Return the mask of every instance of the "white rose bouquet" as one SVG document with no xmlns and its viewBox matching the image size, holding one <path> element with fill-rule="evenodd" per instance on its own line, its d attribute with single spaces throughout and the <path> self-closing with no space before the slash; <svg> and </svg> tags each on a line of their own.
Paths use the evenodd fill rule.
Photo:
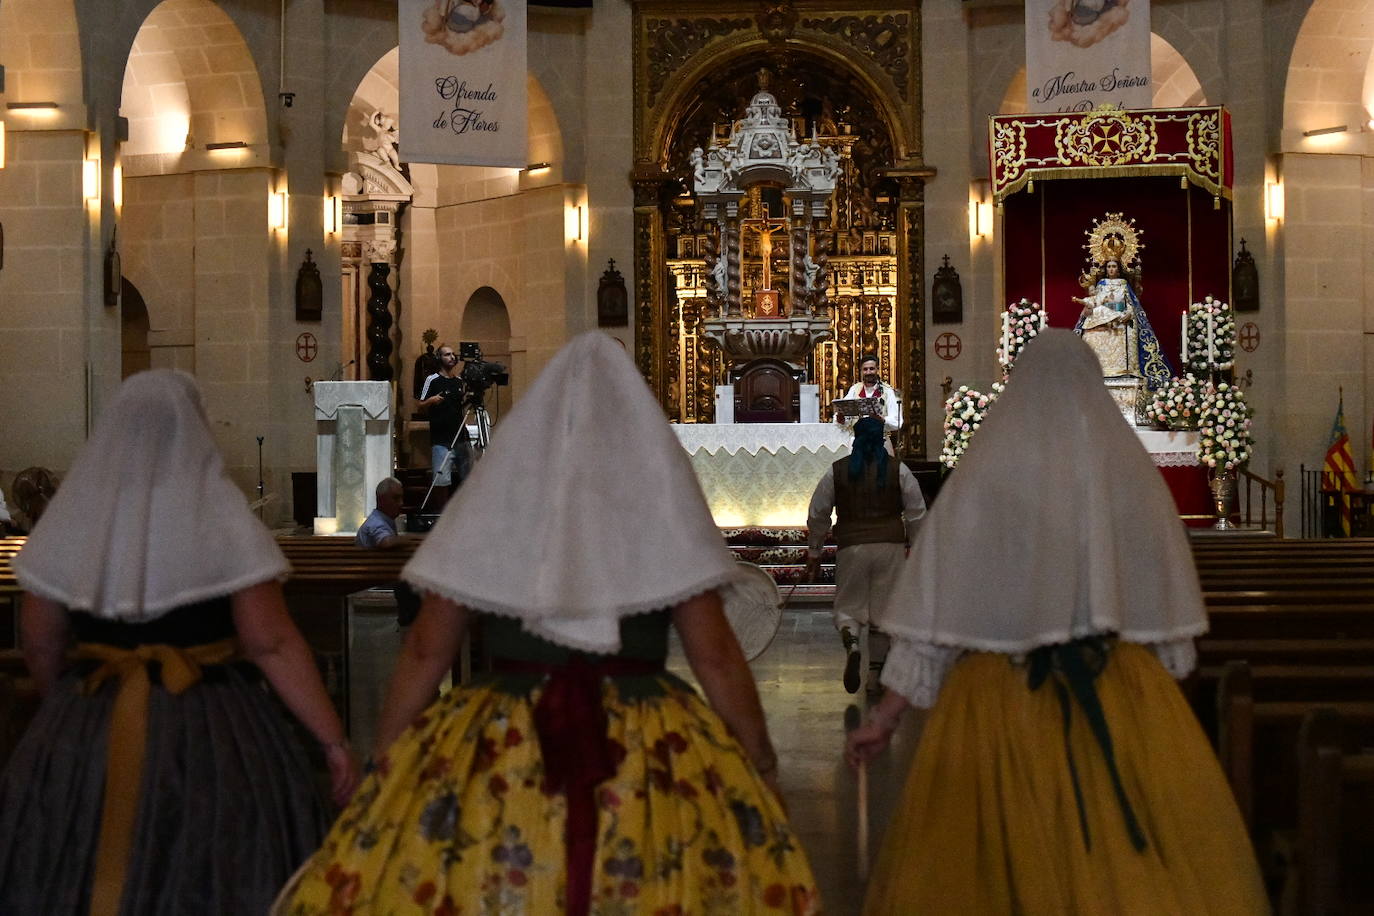
<svg viewBox="0 0 1374 916">
<path fill-rule="evenodd" d="M 1213 370 L 1233 369 L 1237 336 L 1234 315 L 1230 306 L 1207 295 L 1202 302 L 1189 305 L 1185 320 L 1185 348 L 1184 359 L 1185 369 L 1199 375 L 1203 375 Z"/>
<path fill-rule="evenodd" d="M 945 402 L 944 438 L 940 460 L 947 468 L 953 468 L 967 448 L 973 434 L 986 416 L 988 410 L 997 397 L 1002 393 L 1004 386 L 999 382 L 994 382 L 990 393 L 984 393 L 962 386 Z"/>
<path fill-rule="evenodd" d="M 1205 387 L 1204 382 L 1190 372 L 1183 376 L 1171 378 L 1164 386 L 1152 392 L 1145 406 L 1145 417 L 1157 426 L 1175 430 L 1197 430 Z"/>
<path fill-rule="evenodd" d="M 1251 433 L 1252 413 L 1241 390 L 1227 383 L 1221 383 L 1214 387 L 1209 385 L 1203 397 L 1199 421 L 1199 437 L 1198 456 L 1201 463 L 1211 468 L 1230 471 L 1245 463 L 1250 457 L 1254 441 Z"/>
<path fill-rule="evenodd" d="M 1045 313 L 1040 305 L 1023 298 L 1019 302 L 1010 304 L 1006 309 L 1003 318 L 1003 330 L 997 353 L 999 363 L 1005 371 L 1009 371 L 1017 355 L 1046 325 Z"/>
</svg>

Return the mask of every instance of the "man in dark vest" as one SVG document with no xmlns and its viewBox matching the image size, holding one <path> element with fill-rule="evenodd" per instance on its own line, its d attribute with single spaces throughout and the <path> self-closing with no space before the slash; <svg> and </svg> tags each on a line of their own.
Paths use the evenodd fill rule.
<svg viewBox="0 0 1374 916">
<path fill-rule="evenodd" d="M 889 595 L 895 576 L 908 552 L 919 520 L 927 511 L 916 478 L 906 466 L 886 453 L 883 419 L 865 416 L 856 423 L 852 454 L 835 461 L 816 486 L 808 512 L 808 578 L 814 580 L 819 572 L 821 551 L 831 527 L 832 510 L 839 517 L 834 527 L 837 546 L 836 591 L 833 616 L 847 655 L 843 678 L 845 689 L 852 694 L 859 689 L 862 660 L 861 639 L 872 609 Z"/>
</svg>

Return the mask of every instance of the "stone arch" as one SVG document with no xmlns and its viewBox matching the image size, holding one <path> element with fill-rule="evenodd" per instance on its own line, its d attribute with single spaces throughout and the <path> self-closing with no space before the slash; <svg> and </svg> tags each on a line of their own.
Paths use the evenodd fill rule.
<svg viewBox="0 0 1374 916">
<path fill-rule="evenodd" d="M 135 373 L 151 368 L 151 351 L 149 345 L 150 320 L 145 300 L 139 290 L 125 277 L 121 277 L 120 305 L 121 311 L 121 377 L 126 378 Z"/>
<path fill-rule="evenodd" d="M 1161 108 L 1192 107 L 1207 105 L 1207 96 L 1200 81 L 1188 61 L 1172 44 L 1156 33 L 1151 33 L 1151 75 L 1153 86 L 1152 107 Z M 1028 111 L 1027 101 L 1026 68 L 1022 65 L 1008 83 L 998 110 L 999 114 L 1018 114 Z"/>
<path fill-rule="evenodd" d="M 1374 106 L 1374 84 L 1369 75 L 1374 38 L 1374 3 L 1349 4 L 1330 0 L 1314 0 L 1302 22 L 1290 58 L 1283 95 L 1283 130 L 1301 131 L 1343 125 L 1355 130 L 1370 118 L 1369 109 Z"/>
<path fill-rule="evenodd" d="M 0 58 L 5 64 L 5 95 L 9 101 L 52 101 L 69 105 L 83 102 L 83 64 L 77 16 L 73 0 L 5 0 L 0 6 Z"/>
<path fill-rule="evenodd" d="M 509 369 L 511 364 L 511 325 L 510 314 L 504 299 L 494 287 L 484 285 L 475 290 L 469 297 L 461 314 L 461 341 L 472 341 L 480 344 L 485 360 L 502 364 Z M 499 417 L 511 404 L 511 390 L 508 385 L 488 394 L 487 405 L 495 417 Z"/>
<path fill-rule="evenodd" d="M 919 121 L 913 130 L 907 131 L 898 103 L 863 58 L 840 46 L 812 43 L 782 52 L 775 46 L 762 39 L 740 43 L 717 55 L 704 56 L 676 74 L 671 89 L 664 92 L 655 107 L 656 116 L 647 127 L 645 149 L 650 160 L 663 167 L 672 168 L 672 145 L 682 132 L 684 123 L 692 114 L 692 101 L 701 94 L 702 87 L 719 79 L 724 72 L 740 70 L 752 72 L 771 65 L 776 70 L 780 60 L 790 61 L 795 68 L 814 67 L 820 72 L 844 75 L 872 103 L 888 133 L 896 161 L 920 154 Z"/>
<path fill-rule="evenodd" d="M 149 12 L 136 34 L 129 53 L 121 95 L 121 113 L 131 121 L 126 155 L 173 153 L 193 148 L 204 149 L 206 144 L 241 141 L 249 146 L 265 146 L 269 140 L 265 104 L 258 71 L 245 39 L 228 15 L 209 0 L 164 0 Z M 181 125 L 186 130 L 177 143 Z"/>
</svg>

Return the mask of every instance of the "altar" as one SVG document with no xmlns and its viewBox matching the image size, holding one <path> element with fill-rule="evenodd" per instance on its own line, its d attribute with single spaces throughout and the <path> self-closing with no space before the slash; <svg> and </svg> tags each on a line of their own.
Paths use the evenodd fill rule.
<svg viewBox="0 0 1374 916">
<path fill-rule="evenodd" d="M 852 433 L 832 423 L 791 423 L 787 424 L 673 424 L 673 429 L 690 459 L 716 524 L 722 528 L 753 527 L 803 527 L 806 522 L 808 503 L 817 483 L 834 461 L 850 453 Z M 1197 431 L 1170 431 L 1136 428 L 1136 434 L 1173 493 L 1180 516 L 1205 515 L 1210 511 L 1205 468 L 1199 464 Z"/>
<path fill-rule="evenodd" d="M 850 432 L 832 423 L 674 424 L 673 429 L 688 454 L 716 524 L 723 528 L 755 526 L 798 527 L 805 526 L 809 501 L 819 479 L 835 460 L 850 453 L 852 438 Z"/>
</svg>

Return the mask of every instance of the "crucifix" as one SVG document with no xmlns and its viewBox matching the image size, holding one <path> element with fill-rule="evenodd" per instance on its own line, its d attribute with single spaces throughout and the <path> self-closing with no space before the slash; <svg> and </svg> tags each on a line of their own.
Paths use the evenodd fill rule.
<svg viewBox="0 0 1374 916">
<path fill-rule="evenodd" d="M 773 234 L 780 232 L 786 233 L 788 221 L 784 218 L 773 218 L 766 216 L 759 218 L 748 218 L 740 220 L 741 231 L 754 231 L 758 233 L 759 240 L 758 244 L 759 254 L 762 260 L 762 287 L 754 292 L 754 317 L 781 317 L 779 292 L 771 287 L 772 271 L 771 262 L 773 246 Z"/>
</svg>

